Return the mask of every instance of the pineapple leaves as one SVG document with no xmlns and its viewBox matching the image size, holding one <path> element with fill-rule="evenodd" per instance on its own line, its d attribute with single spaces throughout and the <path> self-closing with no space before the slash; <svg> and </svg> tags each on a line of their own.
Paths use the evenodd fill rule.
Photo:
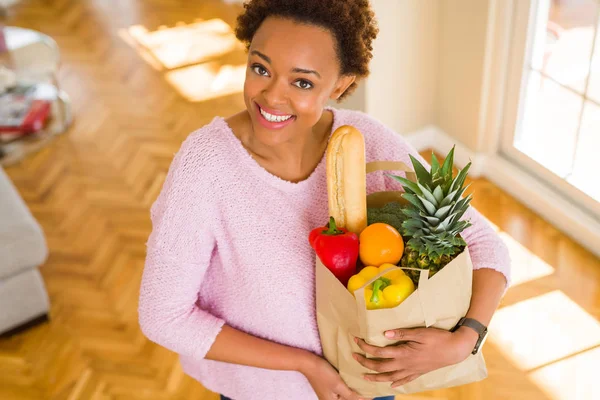
<svg viewBox="0 0 600 400">
<path fill-rule="evenodd" d="M 403 222 L 402 226 L 406 231 L 407 232 L 411 233 L 416 231 L 417 233 L 421 228 L 422 230 L 422 226 L 421 221 L 417 220 L 410 219 Z"/>
<path fill-rule="evenodd" d="M 454 221 L 454 215 L 451 215 L 438 224 L 436 228 L 435 229 L 436 232 L 444 232 L 446 231 L 448 226 Z"/>
<path fill-rule="evenodd" d="M 464 213 L 468 208 L 468 204 L 471 200 L 473 195 L 469 194 L 468 196 L 462 199 L 457 203 L 456 204 L 454 208 L 455 210 L 459 210 L 455 213 L 453 213 L 454 219 L 454 221 L 457 221 Z"/>
<path fill-rule="evenodd" d="M 435 217 L 429 216 L 424 216 L 424 217 L 428 222 L 430 225 L 434 227 L 438 225 L 440 221 L 440 219 Z"/>
<path fill-rule="evenodd" d="M 451 185 L 448 191 L 452 192 L 462 187 L 466 178 L 468 171 L 471 165 L 470 161 L 462 170 L 460 170 L 456 178 L 456 179 L 453 180 Z"/>
<path fill-rule="evenodd" d="M 403 214 L 410 218 L 416 219 L 420 219 L 420 215 L 421 216 L 419 212 L 411 208 L 404 208 L 402 211 Z"/>
<path fill-rule="evenodd" d="M 438 256 L 438 252 L 436 247 L 434 243 L 424 238 L 423 241 L 425 242 L 425 246 L 426 252 L 429 256 L 430 258 L 434 258 Z"/>
<path fill-rule="evenodd" d="M 432 151 L 431 158 L 431 171 L 432 175 L 438 173 L 440 166 L 439 162 L 437 158 L 433 152 Z"/>
<path fill-rule="evenodd" d="M 468 187 L 469 186 L 458 189 L 458 193 L 456 195 L 455 193 L 454 199 L 458 201 L 459 200 L 462 198 L 463 194 L 466 190 Z"/>
<path fill-rule="evenodd" d="M 409 154 L 415 173 L 417 176 L 417 181 L 426 186 L 431 186 L 431 178 L 430 174 L 425 168 L 416 158 Z"/>
<path fill-rule="evenodd" d="M 433 196 L 434 196 L 438 205 L 442 202 L 444 198 L 444 194 L 442 189 L 441 186 L 437 186 L 433 192 Z"/>
<path fill-rule="evenodd" d="M 418 199 L 416 195 L 408 193 L 404 193 L 403 195 L 402 193 L 402 197 L 408 201 L 413 205 L 419 209 L 420 211 L 424 212 L 426 211 L 420 200 Z"/>
<path fill-rule="evenodd" d="M 457 191 L 454 191 L 447 195 L 440 204 L 440 207 L 444 207 L 452 203 Z"/>
<path fill-rule="evenodd" d="M 420 255 L 425 253 L 424 249 L 424 245 L 422 241 L 418 239 L 412 238 L 408 241 L 408 247 L 413 250 L 417 251 Z"/>
<path fill-rule="evenodd" d="M 434 206 L 438 206 L 438 202 L 435 197 L 431 192 L 431 191 L 424 187 L 419 183 L 417 183 L 418 187 L 420 188 L 422 192 L 424 197 Z"/>
<path fill-rule="evenodd" d="M 417 178 L 415 183 L 401 176 L 387 175 L 401 183 L 404 189 L 402 196 L 409 205 L 401 210 L 406 217 L 402 224 L 402 230 L 407 240 L 406 245 L 411 255 L 404 261 L 417 268 L 428 268 L 434 271 L 438 270 L 450 261 L 452 256 L 459 252 L 467 244 L 459 234 L 471 225 L 470 221 L 461 220 L 468 207 L 471 200 L 471 194 L 462 198 L 469 185 L 464 186 L 471 161 L 453 178 L 454 146 L 440 165 L 439 159 L 432 153 L 431 170 L 427 171 L 424 165 L 414 157 L 410 157 Z"/>
<path fill-rule="evenodd" d="M 438 210 L 434 215 L 436 218 L 443 219 L 447 216 L 449 212 L 452 207 L 453 206 L 449 205 L 438 209 Z"/>
<path fill-rule="evenodd" d="M 469 169 L 471 165 L 471 162 L 469 162 L 459 173 L 456 179 L 458 187 L 462 187 L 464 183 Z"/>
<path fill-rule="evenodd" d="M 446 157 L 443 164 L 442 169 L 442 175 L 447 176 L 449 173 L 451 176 L 452 172 L 453 162 L 454 150 L 455 146 L 454 145 Z"/>
<path fill-rule="evenodd" d="M 436 207 L 430 202 L 425 198 L 421 196 L 417 196 L 422 203 L 425 207 L 428 214 L 431 215 L 435 214 L 436 210 Z"/>
<path fill-rule="evenodd" d="M 404 189 L 409 193 L 413 193 L 418 195 L 422 195 L 421 189 L 419 188 L 417 184 L 403 177 L 398 176 L 389 174 L 385 174 L 403 184 Z"/>
<path fill-rule="evenodd" d="M 461 246 L 466 246 L 466 243 L 463 238 L 459 236 L 455 236 L 450 239 L 449 243 L 453 245 L 452 246 L 456 247 Z"/>
</svg>

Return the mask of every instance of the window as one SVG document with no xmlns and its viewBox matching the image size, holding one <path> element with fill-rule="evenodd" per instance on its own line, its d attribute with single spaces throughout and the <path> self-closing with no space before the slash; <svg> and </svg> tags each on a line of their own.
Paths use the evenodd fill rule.
<svg viewBox="0 0 600 400">
<path fill-rule="evenodd" d="M 503 153 L 526 169 L 596 216 L 600 216 L 600 0 L 543 0 L 515 1 L 513 28 L 511 67 L 508 78 L 509 86 L 504 128 L 501 147 Z"/>
</svg>

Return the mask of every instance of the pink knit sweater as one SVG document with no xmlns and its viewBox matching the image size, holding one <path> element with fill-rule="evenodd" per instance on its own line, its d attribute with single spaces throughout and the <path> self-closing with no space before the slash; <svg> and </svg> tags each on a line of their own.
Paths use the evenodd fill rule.
<svg viewBox="0 0 600 400">
<path fill-rule="evenodd" d="M 161 193 L 151 209 L 153 229 L 147 244 L 147 258 L 140 291 L 139 314 L 141 328 L 149 339 L 179 354 L 184 371 L 211 390 L 237 400 L 316 399 L 316 395 L 303 375 L 297 372 L 274 371 L 213 361 L 204 358 L 224 324 L 268 340 L 322 354 L 315 313 L 315 256 L 307 240 L 310 230 L 328 221 L 325 156 L 308 179 L 298 183 L 286 181 L 271 174 L 254 161 L 222 118 L 217 117 L 208 125 L 191 134 L 185 141 L 173 160 Z M 419 155 L 402 137 L 366 115 L 355 111 L 331 109 L 334 114 L 334 129 L 347 124 L 357 127 L 365 137 L 367 162 L 375 160 L 400 160 L 411 166 L 408 154 Z M 462 233 L 469 246 L 474 268 L 492 268 L 501 272 L 509 279 L 510 264 L 507 248 L 478 212 L 472 208 L 465 215 L 474 225 Z M 367 192 L 400 189 L 398 183 L 378 172 L 367 175 Z"/>
</svg>

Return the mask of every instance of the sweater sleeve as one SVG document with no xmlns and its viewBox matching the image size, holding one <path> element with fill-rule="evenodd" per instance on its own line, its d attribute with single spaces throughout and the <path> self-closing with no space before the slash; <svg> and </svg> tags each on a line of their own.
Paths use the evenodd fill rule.
<svg viewBox="0 0 600 400">
<path fill-rule="evenodd" d="M 491 268 L 503 274 L 506 280 L 506 289 L 511 285 L 511 263 L 508 248 L 486 219 L 473 207 L 470 206 L 461 219 L 470 221 L 472 225 L 463 231 L 461 235 L 468 245 L 474 270 L 485 268 Z M 416 158 L 429 170 L 430 166 L 424 159 L 406 139 L 381 123 L 367 116 L 363 116 L 368 120 L 364 122 L 363 130 L 367 131 L 369 135 L 368 140 L 372 141 L 371 146 L 377 146 L 374 157 L 379 160 L 402 161 L 412 169 L 412 164 L 409 154 Z M 383 176 L 385 190 L 403 190 L 401 183 L 387 176 Z M 404 176 L 403 172 L 399 175 Z"/>
<path fill-rule="evenodd" d="M 198 175 L 196 158 L 190 150 L 188 138 L 173 160 L 161 191 L 151 210 L 152 231 L 147 242 L 147 254 L 141 284 L 138 311 L 141 330 L 152 341 L 179 354 L 196 358 L 204 358 L 222 328 L 224 321 L 199 308 L 197 304 L 200 287 L 215 247 L 215 240 L 201 213 L 204 208 L 203 196 L 195 191 L 194 177 Z"/>
</svg>

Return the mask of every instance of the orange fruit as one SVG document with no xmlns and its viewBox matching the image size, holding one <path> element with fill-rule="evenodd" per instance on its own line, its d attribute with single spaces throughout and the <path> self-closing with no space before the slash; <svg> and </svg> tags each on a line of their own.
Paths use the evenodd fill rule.
<svg viewBox="0 0 600 400">
<path fill-rule="evenodd" d="M 364 264 L 378 267 L 385 263 L 396 264 L 401 260 L 404 250 L 404 243 L 402 237 L 398 231 L 390 225 L 383 223 L 375 223 L 366 227 L 359 235 L 359 257 Z"/>
</svg>

